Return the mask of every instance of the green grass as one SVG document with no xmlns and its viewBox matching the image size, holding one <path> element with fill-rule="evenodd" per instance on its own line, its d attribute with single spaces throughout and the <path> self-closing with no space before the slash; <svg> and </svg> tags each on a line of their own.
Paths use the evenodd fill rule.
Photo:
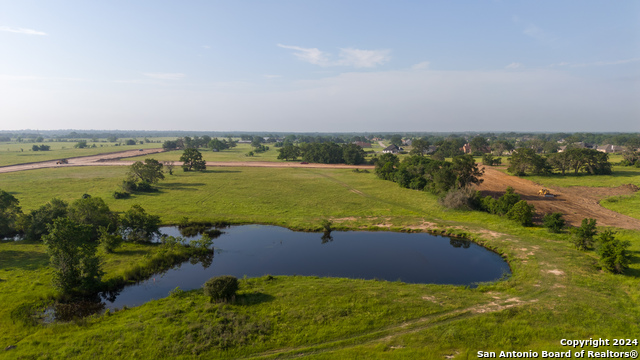
<svg viewBox="0 0 640 360">
<path fill-rule="evenodd" d="M 0 142 L 0 166 L 20 164 L 83 156 L 95 155 L 99 154 L 116 152 L 128 150 L 154 148 L 158 148 L 162 147 L 162 143 L 149 143 L 134 145 L 125 145 L 115 146 L 116 143 L 102 142 L 93 142 L 89 141 L 86 143 L 90 146 L 95 144 L 97 148 L 91 148 L 77 149 L 73 146 L 78 142 L 56 142 L 30 143 Z M 44 144 L 50 146 L 50 151 L 32 151 L 33 144 L 40 145 Z M 152 141 L 160 141 L 157 137 Z"/>
<path fill-rule="evenodd" d="M 567 173 L 564 177 L 560 174 L 556 174 L 545 176 L 526 176 L 525 178 L 545 186 L 551 186 L 568 187 L 575 186 L 598 187 L 615 187 L 627 184 L 634 184 L 640 187 L 640 168 L 620 166 L 614 166 L 612 175 L 590 175 L 580 174 L 576 175 Z"/>
<path fill-rule="evenodd" d="M 603 273 L 595 267 L 595 253 L 577 251 L 568 243 L 569 234 L 550 234 L 543 228 L 523 228 L 503 218 L 479 212 L 448 211 L 440 207 L 433 195 L 400 188 L 395 184 L 375 178 L 373 174 L 356 173 L 346 170 L 238 168 L 172 175 L 160 184 L 158 193 L 137 196 L 123 201 L 108 197 L 125 173 L 125 167 L 46 169 L 0 175 L 0 187 L 15 194 L 25 209 L 35 208 L 55 196 L 71 201 L 87 190 L 94 196 L 103 196 L 112 209 L 121 211 L 138 202 L 150 213 L 159 214 L 165 223 L 175 222 L 185 215 L 195 220 L 223 219 L 239 223 L 258 222 L 318 230 L 321 220 L 330 217 L 339 228 L 413 229 L 420 226 L 450 233 L 464 234 L 508 257 L 514 275 L 509 280 L 476 288 L 292 276 L 242 280 L 237 303 L 220 306 L 209 303 L 200 290 L 151 302 L 136 308 L 69 323 L 30 327 L 11 321 L 10 313 L 20 304 L 35 301 L 53 292 L 42 245 L 0 242 L 0 303 L 10 305 L 0 308 L 0 347 L 16 344 L 17 348 L 2 355 L 8 358 L 241 358 L 246 357 L 289 358 L 303 355 L 313 358 L 440 358 L 451 355 L 461 359 L 474 357 L 477 351 L 561 350 L 559 339 L 572 339 L 636 337 L 640 315 L 640 231 L 620 230 L 616 236 L 631 242 L 634 256 L 630 270 L 623 276 Z M 139 263 L 153 248 L 141 247 L 107 256 L 107 277 L 114 277 Z M 224 350 L 219 341 L 224 338 L 229 347 Z M 224 329 L 223 323 L 235 324 Z"/>
</svg>

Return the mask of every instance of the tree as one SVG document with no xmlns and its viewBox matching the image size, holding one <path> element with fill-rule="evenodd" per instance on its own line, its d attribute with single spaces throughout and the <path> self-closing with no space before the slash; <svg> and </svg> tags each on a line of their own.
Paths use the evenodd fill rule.
<svg viewBox="0 0 640 360">
<path fill-rule="evenodd" d="M 598 237 L 596 252 L 600 257 L 599 262 L 603 269 L 615 273 L 621 273 L 628 269 L 631 258 L 631 255 L 628 250 L 631 245 L 629 241 L 622 241 L 613 237 L 616 233 L 610 230 L 605 230 Z"/>
<path fill-rule="evenodd" d="M 86 148 L 88 145 L 86 140 L 79 140 L 74 146 L 74 148 Z"/>
<path fill-rule="evenodd" d="M 489 151 L 490 149 L 489 144 L 486 139 L 487 138 L 480 136 L 478 136 L 473 138 L 470 142 L 471 151 L 474 153 L 485 153 Z"/>
<path fill-rule="evenodd" d="M 484 168 L 479 170 L 474 158 L 470 155 L 461 155 L 453 158 L 451 169 L 456 176 L 456 180 L 457 188 L 465 188 L 471 184 L 480 185 L 483 181 L 482 177 L 484 173 Z"/>
<path fill-rule="evenodd" d="M 533 224 L 532 220 L 534 211 L 534 206 L 527 203 L 525 200 L 521 200 L 512 207 L 506 215 L 510 220 L 513 220 L 519 223 L 523 226 L 532 226 Z"/>
<path fill-rule="evenodd" d="M 101 197 L 87 197 L 86 198 L 76 199 L 68 208 L 68 218 L 77 223 L 91 226 L 91 239 L 95 241 L 98 239 L 98 228 L 103 227 L 110 230 L 110 232 L 115 232 L 117 228 L 117 215 L 111 212 L 108 206 Z"/>
<path fill-rule="evenodd" d="M 96 255 L 97 241 L 91 239 L 92 229 L 90 225 L 80 224 L 68 218 L 56 218 L 49 227 L 49 233 L 43 237 L 52 266 L 55 270 L 54 277 L 54 285 L 65 294 L 71 294 L 77 291 L 87 291 L 93 289 L 99 282 L 102 275 L 99 260 Z"/>
<path fill-rule="evenodd" d="M 390 143 L 399 147 L 402 145 L 402 138 L 400 135 L 394 134 L 396 135 L 392 135 L 389 141 Z"/>
<path fill-rule="evenodd" d="M 166 140 L 163 144 L 163 149 L 167 151 L 172 150 L 174 150 L 178 148 L 178 142 L 176 141 Z"/>
<path fill-rule="evenodd" d="M 342 146 L 343 154 L 343 159 L 346 164 L 351 165 L 357 165 L 362 164 L 365 160 L 366 155 L 363 148 L 356 144 L 350 143 Z"/>
<path fill-rule="evenodd" d="M 145 210 L 139 205 L 135 204 L 127 211 L 123 214 L 120 220 L 120 232 L 123 238 L 128 241 L 142 241 L 147 242 L 151 241 L 154 235 L 160 236 L 159 229 L 160 217 L 155 215 L 147 214 Z"/>
<path fill-rule="evenodd" d="M 375 164 L 375 172 L 377 176 L 385 180 L 393 180 L 393 175 L 399 163 L 399 159 L 396 155 L 392 154 L 384 154 L 379 157 Z"/>
<path fill-rule="evenodd" d="M 173 175 L 173 170 L 175 166 L 175 163 L 172 161 L 165 161 L 163 164 L 164 166 L 168 171 L 170 175 Z"/>
<path fill-rule="evenodd" d="M 263 138 L 259 136 L 254 136 L 252 139 L 251 146 L 255 148 L 257 148 L 261 146 L 261 144 L 265 142 L 264 138 Z"/>
<path fill-rule="evenodd" d="M 125 145 L 136 145 L 136 141 L 133 139 L 129 139 L 125 141 Z"/>
<path fill-rule="evenodd" d="M 22 213 L 18 199 L 4 190 L 0 190 L 0 239 L 15 236 L 17 233 L 17 222 L 19 217 Z"/>
<path fill-rule="evenodd" d="M 191 148 L 186 148 L 180 159 L 183 163 L 182 167 L 184 171 L 199 171 L 206 170 L 206 161 L 202 159 L 202 155 L 197 149 Z"/>
<path fill-rule="evenodd" d="M 571 163 L 569 159 L 569 153 L 565 152 L 561 152 L 563 153 L 558 153 L 552 154 L 547 158 L 548 164 L 555 170 L 560 171 L 562 175 L 565 175 L 566 170 L 570 170 L 570 165 Z"/>
<path fill-rule="evenodd" d="M 35 210 L 30 211 L 30 213 L 23 216 L 20 220 L 20 227 L 26 240 L 37 241 L 41 240 L 44 235 L 48 234 L 48 227 L 52 224 L 55 219 L 67 216 L 68 205 L 65 201 L 55 198 L 51 200 L 51 201 Z"/>
<path fill-rule="evenodd" d="M 527 173 L 538 174 L 544 173 L 548 171 L 548 166 L 545 159 L 539 155 L 535 153 L 535 151 L 529 148 L 518 148 L 509 159 L 510 165 L 507 170 L 508 171 L 519 176 L 525 176 Z"/>
<path fill-rule="evenodd" d="M 582 220 L 581 226 L 577 228 L 573 231 L 574 236 L 572 241 L 578 250 L 586 250 L 592 247 L 594 239 L 594 237 L 597 233 L 596 226 L 596 220 L 594 219 L 586 218 Z"/>
<path fill-rule="evenodd" d="M 154 159 L 145 159 L 144 163 L 137 161 L 129 167 L 128 175 L 135 180 L 151 184 L 155 184 L 160 180 L 164 180 L 163 168 L 163 164 L 158 161 Z"/>
<path fill-rule="evenodd" d="M 425 139 L 414 139 L 412 142 L 412 149 L 410 152 L 411 155 L 415 155 L 424 156 L 425 152 L 429 149 L 429 142 Z"/>
<path fill-rule="evenodd" d="M 508 141 L 506 140 L 495 140 L 497 141 L 492 142 L 490 146 L 490 148 L 493 154 L 497 156 L 502 156 L 506 151 L 510 151 L 514 149 L 513 145 Z"/>
<path fill-rule="evenodd" d="M 543 226 L 548 229 L 549 232 L 556 233 L 560 233 L 565 225 L 565 220 L 562 218 L 563 214 L 561 213 L 552 213 L 546 214 L 543 218 Z"/>
<path fill-rule="evenodd" d="M 284 146 L 279 149 L 278 150 L 278 159 L 291 160 L 296 160 L 298 156 L 299 157 L 301 152 L 299 147 L 296 146 L 290 143 L 286 143 Z"/>
<path fill-rule="evenodd" d="M 221 141 L 216 138 L 213 139 L 212 139 L 208 142 L 207 146 L 213 150 L 218 151 L 220 151 L 228 148 L 229 147 L 226 141 Z"/>
</svg>

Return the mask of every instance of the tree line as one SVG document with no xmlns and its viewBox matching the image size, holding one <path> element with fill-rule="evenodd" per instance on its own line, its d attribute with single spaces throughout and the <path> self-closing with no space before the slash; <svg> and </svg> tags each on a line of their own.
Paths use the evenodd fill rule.
<svg viewBox="0 0 640 360">
<path fill-rule="evenodd" d="M 584 173 L 592 175 L 607 175 L 612 173 L 612 165 L 609 161 L 609 155 L 593 149 L 579 148 L 567 148 L 564 152 L 551 154 L 546 156 L 542 156 L 536 153 L 533 149 L 527 148 L 520 148 L 515 150 L 509 160 L 510 165 L 507 170 L 511 173 L 521 176 L 529 174 L 540 175 L 549 174 L 556 171 L 564 175 L 568 170 L 575 174 Z"/>
<path fill-rule="evenodd" d="M 334 142 L 312 143 L 304 143 L 297 145 L 287 141 L 282 147 L 278 149 L 278 159 L 289 160 L 295 160 L 300 157 L 306 162 L 329 164 L 340 164 L 357 165 L 364 164 L 366 153 L 359 145 L 351 143 L 345 144 L 338 144 Z"/>
</svg>

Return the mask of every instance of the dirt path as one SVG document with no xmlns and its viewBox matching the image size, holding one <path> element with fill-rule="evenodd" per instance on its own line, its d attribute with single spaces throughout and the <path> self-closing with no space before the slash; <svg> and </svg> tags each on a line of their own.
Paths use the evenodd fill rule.
<svg viewBox="0 0 640 360">
<path fill-rule="evenodd" d="M 497 197 L 503 194 L 507 186 L 513 187 L 516 193 L 520 194 L 524 200 L 535 206 L 536 212 L 539 216 L 547 213 L 556 212 L 563 213 L 568 225 L 579 226 L 583 218 L 593 218 L 597 220 L 598 225 L 609 226 L 636 230 L 640 230 L 640 220 L 623 215 L 607 209 L 599 205 L 599 200 L 610 196 L 630 194 L 639 189 L 631 184 L 613 188 L 571 187 L 547 187 L 555 197 L 551 198 L 540 196 L 537 193 L 543 186 L 526 179 L 508 175 L 492 167 L 485 167 L 484 183 L 477 188 L 485 195 Z"/>
<path fill-rule="evenodd" d="M 145 155 L 157 153 L 164 151 L 164 150 L 160 148 L 154 149 L 130 150 L 96 155 L 67 158 L 69 164 L 56 164 L 57 160 L 39 162 L 13 165 L 0 167 L 0 173 L 4 173 L 28 170 L 46 168 L 50 168 L 76 166 L 90 166 L 101 165 L 109 163 L 113 163 L 113 165 L 128 165 L 127 163 L 121 162 L 117 162 L 116 160 L 123 158 Z"/>
</svg>

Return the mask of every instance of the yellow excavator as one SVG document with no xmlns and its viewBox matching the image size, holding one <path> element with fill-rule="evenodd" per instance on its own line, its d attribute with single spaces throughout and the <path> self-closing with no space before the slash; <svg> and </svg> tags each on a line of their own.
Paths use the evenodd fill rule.
<svg viewBox="0 0 640 360">
<path fill-rule="evenodd" d="M 551 197 L 555 196 L 548 190 L 549 189 L 543 188 L 538 191 L 538 195 L 547 197 Z"/>
</svg>

